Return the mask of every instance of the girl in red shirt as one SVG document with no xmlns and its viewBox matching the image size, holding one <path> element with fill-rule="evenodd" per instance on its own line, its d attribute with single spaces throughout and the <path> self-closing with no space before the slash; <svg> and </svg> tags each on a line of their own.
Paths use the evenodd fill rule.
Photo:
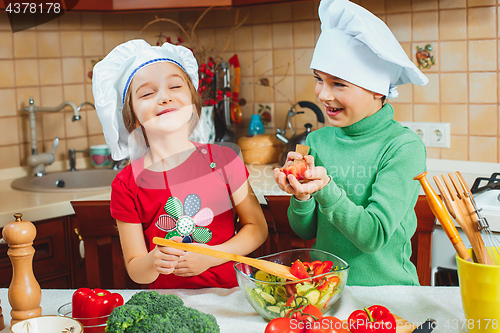
<svg viewBox="0 0 500 333">
<path fill-rule="evenodd" d="M 231 148 L 210 144 L 203 144 L 190 141 L 189 136 L 197 125 L 201 108 L 201 101 L 197 92 L 198 80 L 198 67 L 192 52 L 186 48 L 167 43 L 162 46 L 151 46 L 143 40 L 132 40 L 117 47 L 94 67 L 93 89 L 98 115 L 114 160 L 130 158 L 131 163 L 122 170 L 113 181 L 111 199 L 111 214 L 116 219 L 126 266 L 131 279 L 140 284 L 149 283 L 152 288 L 169 288 L 236 287 L 237 283 L 232 263 L 216 258 L 152 244 L 153 237 L 163 237 L 177 241 L 197 243 L 201 246 L 210 246 L 218 250 L 245 255 L 259 247 L 267 237 L 267 225 L 259 204 L 248 182 L 248 171 L 239 157 Z M 240 218 L 241 228 L 236 235 L 231 211 L 232 201 Z"/>
</svg>

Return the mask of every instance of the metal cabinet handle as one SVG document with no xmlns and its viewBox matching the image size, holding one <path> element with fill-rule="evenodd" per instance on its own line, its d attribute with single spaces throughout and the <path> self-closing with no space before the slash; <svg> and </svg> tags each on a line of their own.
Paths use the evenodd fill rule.
<svg viewBox="0 0 500 333">
<path fill-rule="evenodd" d="M 85 253 L 84 242 L 82 236 L 81 236 L 79 231 L 78 228 L 74 228 L 74 232 L 77 236 L 80 242 L 79 243 L 79 252 L 82 259 L 86 258 L 85 257 Z"/>
</svg>

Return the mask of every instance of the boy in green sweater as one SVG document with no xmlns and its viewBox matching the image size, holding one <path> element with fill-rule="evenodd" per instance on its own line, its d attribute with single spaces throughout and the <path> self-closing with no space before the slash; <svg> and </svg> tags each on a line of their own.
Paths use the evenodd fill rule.
<svg viewBox="0 0 500 333">
<path fill-rule="evenodd" d="M 306 240 L 316 238 L 313 248 L 324 250 L 340 257 L 351 265 L 347 284 L 365 286 L 388 285 L 419 285 L 415 266 L 411 262 L 411 240 L 417 225 L 414 209 L 419 192 L 419 183 L 412 178 L 425 170 L 426 152 L 424 144 L 417 135 L 393 120 L 394 110 L 384 99 L 397 97 L 396 85 L 408 83 L 425 84 L 429 81 L 409 59 L 389 29 L 380 19 L 361 7 L 346 0 L 322 0 L 319 9 L 322 31 L 315 48 L 311 65 L 316 81 L 315 93 L 325 107 L 328 120 L 332 126 L 317 130 L 307 136 L 306 144 L 312 148 L 309 156 L 303 156 L 294 152 L 288 153 L 287 164 L 304 157 L 309 167 L 306 176 L 308 182 L 301 183 L 292 175 L 287 176 L 277 168 L 274 172 L 275 180 L 282 190 L 292 194 L 288 215 L 291 227 L 299 236 Z"/>
</svg>

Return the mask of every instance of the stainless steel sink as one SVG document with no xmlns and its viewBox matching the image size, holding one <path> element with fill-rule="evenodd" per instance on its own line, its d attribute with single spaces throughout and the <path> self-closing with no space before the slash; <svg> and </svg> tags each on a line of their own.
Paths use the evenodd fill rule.
<svg viewBox="0 0 500 333">
<path fill-rule="evenodd" d="M 107 169 L 91 169 L 89 170 L 72 171 L 49 173 L 41 177 L 32 176 L 28 176 L 14 180 L 11 184 L 12 188 L 20 190 L 38 192 L 69 192 L 102 190 L 110 188 L 112 182 L 119 170 Z"/>
</svg>

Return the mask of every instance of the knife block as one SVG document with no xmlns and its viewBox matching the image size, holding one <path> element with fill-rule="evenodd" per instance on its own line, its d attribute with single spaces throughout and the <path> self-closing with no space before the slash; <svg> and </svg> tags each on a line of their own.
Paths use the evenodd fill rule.
<svg viewBox="0 0 500 333">
<path fill-rule="evenodd" d="M 36 235 L 36 228 L 31 222 L 21 220 L 22 214 L 18 213 L 14 215 L 16 220 L 7 224 L 3 230 L 3 237 L 9 246 L 9 249 L 7 253 L 10 258 L 13 268 L 13 274 L 11 283 L 9 287 L 8 296 L 9 302 L 11 306 L 11 326 L 20 321 L 31 318 L 40 316 L 42 311 L 40 306 L 41 296 L 41 289 L 37 281 L 34 276 L 32 263 L 35 251 L 32 245 Z"/>
</svg>

